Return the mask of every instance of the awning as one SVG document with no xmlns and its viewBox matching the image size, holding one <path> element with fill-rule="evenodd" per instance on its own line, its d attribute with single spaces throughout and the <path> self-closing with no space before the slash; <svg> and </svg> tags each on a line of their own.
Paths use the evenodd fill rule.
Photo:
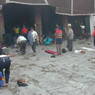
<svg viewBox="0 0 95 95">
<path fill-rule="evenodd" d="M 17 3 L 21 4 L 34 5 L 48 5 L 48 2 L 45 0 L 9 0 L 5 3 Z"/>
<path fill-rule="evenodd" d="M 94 0 L 73 0 L 73 14 L 89 14 L 94 13 Z"/>
<path fill-rule="evenodd" d="M 89 15 L 93 13 L 94 13 L 94 0 L 48 0 L 49 5 L 56 7 L 56 12 L 57 14 L 66 15 L 73 15 L 71 16 L 76 15 Z"/>
<path fill-rule="evenodd" d="M 60 13 L 58 14 L 62 13 L 67 14 L 71 14 L 71 0 L 48 0 L 48 4 L 52 6 L 56 7 L 56 13 Z"/>
<path fill-rule="evenodd" d="M 73 15 L 71 16 L 76 15 L 89 15 L 94 13 L 94 0 L 6 0 L 6 4 L 7 3 L 16 3 L 20 4 L 35 5 L 48 5 L 54 7 L 55 7 L 56 11 L 56 14 L 67 15 Z M 4 2 L 5 0 L 0 0 L 0 2 Z"/>
</svg>

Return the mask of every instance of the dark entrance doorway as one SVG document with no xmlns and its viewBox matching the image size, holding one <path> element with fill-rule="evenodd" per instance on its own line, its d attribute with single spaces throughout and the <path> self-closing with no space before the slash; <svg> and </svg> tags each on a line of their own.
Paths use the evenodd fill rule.
<svg viewBox="0 0 95 95">
<path fill-rule="evenodd" d="M 48 6 L 43 9 L 42 10 L 42 26 L 43 34 L 46 36 L 52 36 L 54 33 L 54 31 L 57 19 L 56 20 L 55 8 Z"/>
<path fill-rule="evenodd" d="M 34 22 L 35 18 L 34 20 L 35 16 L 35 14 L 34 7 L 32 6 L 17 4 L 6 4 L 5 6 L 4 4 L 3 11 L 4 18 L 5 24 L 5 35 L 8 37 L 4 37 L 8 39 L 5 39 L 6 43 L 8 43 L 8 45 L 9 45 L 13 44 L 12 40 L 13 41 L 14 34 L 13 36 L 13 29 L 15 26 L 19 26 L 20 28 L 21 29 L 24 23 L 24 26 L 25 24 L 28 29 L 30 27 L 33 26 L 35 21 Z"/>
<path fill-rule="evenodd" d="M 10 45 L 14 43 L 13 40 L 14 36 L 13 33 L 13 29 L 17 24 L 20 28 L 21 29 L 24 23 L 24 26 L 25 24 L 28 29 L 30 29 L 31 25 L 33 28 L 34 24 L 36 24 L 35 19 L 36 15 L 40 14 L 41 18 L 40 17 L 41 21 L 41 25 L 42 23 L 41 28 L 42 28 L 41 30 L 42 34 L 46 35 L 50 35 L 51 36 L 54 32 L 55 26 L 57 22 L 55 11 L 55 8 L 50 6 L 32 5 L 16 4 L 6 4 L 6 6 L 5 4 L 3 8 L 3 12 L 5 23 L 5 44 L 6 42 L 9 46 Z M 37 30 L 38 32 L 40 31 L 38 30 Z"/>
<path fill-rule="evenodd" d="M 85 27 L 86 32 L 88 36 L 89 39 L 90 35 L 90 21 L 89 23 L 90 19 L 89 21 L 89 16 L 71 16 L 73 17 L 68 17 L 68 22 L 72 24 L 72 28 L 73 28 L 75 36 L 75 39 L 81 39 L 82 38 L 82 34 L 81 25 L 84 25 Z"/>
</svg>

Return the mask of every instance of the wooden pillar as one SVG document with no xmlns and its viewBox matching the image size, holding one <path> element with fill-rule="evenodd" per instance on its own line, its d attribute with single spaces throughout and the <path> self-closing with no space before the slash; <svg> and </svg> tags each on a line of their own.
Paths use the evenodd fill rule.
<svg viewBox="0 0 95 95">
<path fill-rule="evenodd" d="M 36 9 L 35 12 L 35 25 L 36 27 L 35 28 L 39 35 L 41 36 L 42 34 L 42 23 L 41 14 L 41 10 L 40 9 Z"/>
<path fill-rule="evenodd" d="M 64 16 L 64 26 L 67 26 L 68 22 L 68 17 L 66 16 Z"/>
<path fill-rule="evenodd" d="M 38 7 L 35 11 L 35 29 L 37 32 L 39 36 L 39 42 L 41 45 L 42 41 L 42 22 L 41 13 L 41 9 L 39 8 L 38 10 Z"/>
<path fill-rule="evenodd" d="M 0 10 L 0 42 L 4 41 L 3 40 L 4 28 L 4 20 L 2 12 Z"/>
</svg>

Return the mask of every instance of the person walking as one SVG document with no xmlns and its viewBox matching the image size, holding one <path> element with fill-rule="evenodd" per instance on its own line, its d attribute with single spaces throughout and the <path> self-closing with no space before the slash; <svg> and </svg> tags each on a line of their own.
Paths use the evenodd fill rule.
<svg viewBox="0 0 95 95">
<path fill-rule="evenodd" d="M 30 45 L 31 45 L 34 55 L 36 52 L 36 48 L 37 42 L 39 42 L 38 38 L 38 34 L 32 27 L 28 33 L 28 37 L 27 37 Z"/>
<path fill-rule="evenodd" d="M 66 32 L 67 36 L 67 49 L 70 51 L 74 50 L 73 49 L 73 45 L 74 33 L 72 29 L 72 27 L 70 23 L 69 25 L 68 23 Z"/>
<path fill-rule="evenodd" d="M 55 35 L 55 40 L 56 48 L 59 56 L 60 54 L 61 56 L 62 48 L 61 50 L 62 40 L 62 33 L 63 33 L 59 26 L 59 25 L 56 26 Z"/>
</svg>

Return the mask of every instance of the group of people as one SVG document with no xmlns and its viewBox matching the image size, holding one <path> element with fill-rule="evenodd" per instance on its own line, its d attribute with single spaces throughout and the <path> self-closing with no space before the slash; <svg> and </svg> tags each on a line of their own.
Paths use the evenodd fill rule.
<svg viewBox="0 0 95 95">
<path fill-rule="evenodd" d="M 74 50 L 73 49 L 73 45 L 74 33 L 72 27 L 72 25 L 71 24 L 67 24 L 67 25 L 64 30 L 64 31 L 61 29 L 59 25 L 56 25 L 56 28 L 54 34 L 55 40 L 56 50 L 59 56 L 60 54 L 61 56 L 62 50 L 62 45 L 61 47 L 64 37 L 63 39 L 64 32 L 65 30 L 67 41 L 67 49 L 70 51 Z M 33 28 L 33 27 L 27 32 L 27 36 L 26 34 L 25 36 L 26 32 L 25 33 L 26 29 L 24 27 L 23 29 L 23 33 L 22 33 L 18 35 L 17 34 L 16 42 L 20 50 L 21 54 L 25 54 L 26 52 L 26 46 L 28 41 L 30 45 L 31 46 L 34 53 L 35 55 L 36 51 L 36 46 L 38 41 L 39 43 L 39 39 L 38 34 Z M 10 56 L 5 54 L 3 54 L 2 49 L 1 47 L 0 50 L 0 73 L 1 77 L 0 75 L 0 80 L 1 82 L 2 78 L 1 76 L 4 76 L 5 74 L 5 83 L 7 85 L 9 81 L 10 71 L 10 67 L 11 63 Z M 93 32 L 94 40 L 94 46 L 95 44 L 95 28 Z M 5 73 L 4 75 L 3 71 L 5 68 Z M 2 75 L 1 74 L 2 73 Z"/>
<path fill-rule="evenodd" d="M 29 32 L 28 30 L 27 36 L 23 35 L 24 34 L 19 35 L 17 39 L 17 45 L 19 46 L 21 54 L 25 54 L 26 50 L 26 45 L 28 41 L 30 45 L 31 46 L 34 53 L 35 55 L 36 51 L 36 46 L 38 42 L 39 44 L 39 39 L 38 34 L 32 27 Z M 54 32 L 55 38 L 55 42 L 57 51 L 60 56 L 62 51 L 61 46 L 64 38 L 63 37 L 63 33 L 64 35 L 63 29 L 62 31 L 59 25 L 56 25 L 55 34 Z M 65 30 L 67 39 L 67 47 L 69 51 L 72 51 L 73 49 L 73 41 L 74 35 L 73 31 L 72 26 L 71 24 L 68 24 Z"/>
<path fill-rule="evenodd" d="M 10 74 L 10 70 L 11 62 L 10 55 L 8 55 L 4 53 L 1 44 L 0 47 L 0 87 L 7 86 L 8 86 Z M 28 41 L 31 46 L 34 53 L 36 53 L 36 45 L 38 41 L 39 43 L 39 40 L 37 32 L 32 28 L 31 27 L 30 31 L 28 31 L 27 37 L 25 37 L 27 36 L 22 34 L 18 35 L 16 42 L 19 47 L 21 54 L 25 54 L 26 50 L 26 46 L 27 42 Z M 55 35 L 55 40 L 56 48 L 59 56 L 60 55 L 61 55 L 62 50 L 61 49 L 61 45 L 63 40 L 62 35 L 63 35 L 63 31 L 61 30 L 59 26 L 56 26 Z M 73 46 L 73 31 L 71 27 L 71 24 L 68 24 L 67 31 L 67 46 L 70 51 L 72 50 Z M 5 79 L 5 83 L 2 84 L 4 77 Z"/>
<path fill-rule="evenodd" d="M 2 44 L 0 44 L 0 87 L 3 87 L 8 86 L 10 74 L 11 58 L 10 60 L 11 55 L 10 55 L 5 52 L 4 52 Z M 28 41 L 30 45 L 31 46 L 34 53 L 35 55 L 36 51 L 36 47 L 38 39 L 38 35 L 36 31 L 32 28 L 31 27 L 30 32 L 29 30 L 26 37 L 25 33 L 20 33 L 22 34 L 17 35 L 16 42 L 17 45 L 21 53 L 21 54 L 25 54 L 26 50 L 26 45 Z"/>
<path fill-rule="evenodd" d="M 16 42 L 20 50 L 21 54 L 25 54 L 26 50 L 26 45 L 28 41 L 29 43 L 32 48 L 34 55 L 36 52 L 36 46 L 39 41 L 37 40 L 39 40 L 38 35 L 38 33 L 32 28 L 31 27 L 30 31 L 28 31 L 27 35 L 20 34 L 17 38 L 17 41 Z"/>
<path fill-rule="evenodd" d="M 27 25 L 23 25 L 21 29 L 18 25 L 13 28 L 14 40 L 16 40 L 19 35 L 22 34 L 26 37 L 27 37 L 28 30 L 30 30 L 25 26 Z"/>
<path fill-rule="evenodd" d="M 62 46 L 63 36 L 61 35 L 64 35 L 64 31 L 63 31 L 59 28 L 61 27 L 57 25 L 56 27 L 55 34 L 55 42 L 57 51 L 60 56 L 62 52 L 62 51 L 61 44 Z M 71 24 L 68 24 L 65 29 L 66 36 L 67 40 L 67 49 L 70 51 L 74 50 L 73 49 L 73 42 L 74 34 Z"/>
</svg>

